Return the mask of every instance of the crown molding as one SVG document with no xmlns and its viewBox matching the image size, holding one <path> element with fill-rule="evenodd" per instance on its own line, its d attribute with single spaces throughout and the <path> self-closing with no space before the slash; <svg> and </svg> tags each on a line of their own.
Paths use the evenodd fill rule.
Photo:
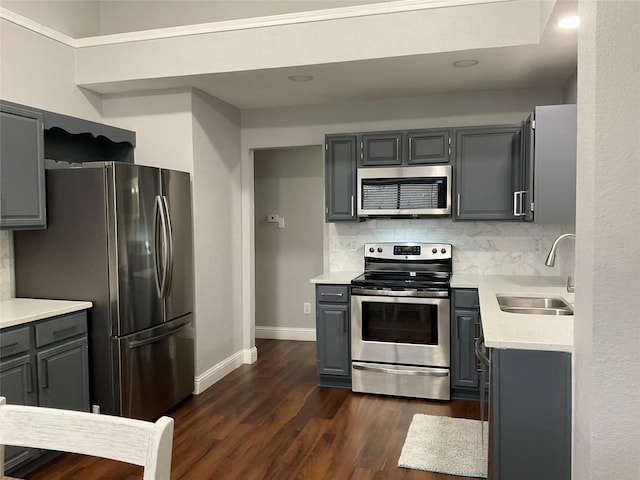
<svg viewBox="0 0 640 480">
<path fill-rule="evenodd" d="M 81 48 L 168 38 L 224 32 L 246 30 L 259 28 L 326 21 L 414 11 L 481 4 L 506 2 L 511 0 L 400 0 L 359 6 L 342 7 L 329 9 L 233 20 L 155 29 L 142 31 L 78 38 L 74 38 L 22 16 L 4 8 L 0 7 L 0 18 L 6 20 L 64 44 L 76 48 Z"/>
</svg>

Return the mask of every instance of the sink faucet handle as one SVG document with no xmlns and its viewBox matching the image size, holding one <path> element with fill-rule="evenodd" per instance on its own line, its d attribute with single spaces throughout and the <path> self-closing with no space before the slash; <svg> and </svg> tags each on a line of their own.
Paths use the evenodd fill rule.
<svg viewBox="0 0 640 480">
<path fill-rule="evenodd" d="M 567 279 L 567 286 L 566 284 L 567 292 L 570 293 L 575 293 L 575 286 L 574 279 L 572 275 L 569 275 Z"/>
</svg>

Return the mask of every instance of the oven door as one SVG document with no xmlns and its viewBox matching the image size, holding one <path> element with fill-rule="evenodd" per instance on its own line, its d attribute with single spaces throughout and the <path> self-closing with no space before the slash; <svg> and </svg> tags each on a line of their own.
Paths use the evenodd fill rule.
<svg viewBox="0 0 640 480">
<path fill-rule="evenodd" d="M 401 296 L 394 296 L 398 293 L 407 295 L 407 292 L 388 292 L 379 290 L 373 295 L 362 295 L 352 292 L 351 301 L 352 329 L 351 334 L 352 356 L 354 361 L 373 362 L 448 368 L 450 364 L 450 300 L 446 298 L 432 298 Z"/>
</svg>

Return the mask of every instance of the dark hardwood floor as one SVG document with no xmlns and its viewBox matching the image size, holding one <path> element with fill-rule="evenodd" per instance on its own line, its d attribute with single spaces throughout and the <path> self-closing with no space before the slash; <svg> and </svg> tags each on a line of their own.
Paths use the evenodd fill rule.
<svg viewBox="0 0 640 480">
<path fill-rule="evenodd" d="M 471 418 L 480 418 L 478 402 L 459 401 L 443 402 L 358 394 L 344 389 L 316 387 L 315 342 L 257 340 L 259 359 L 255 364 L 242 366 L 200 395 L 189 398 L 168 413 L 175 421 L 171 480 L 184 479 L 270 479 L 287 480 L 291 479 L 452 480 L 467 478 L 398 468 L 397 463 L 413 414 L 420 413 Z M 142 468 L 102 459 L 66 454 L 27 476 L 27 480 L 124 479 L 140 479 Z"/>
</svg>

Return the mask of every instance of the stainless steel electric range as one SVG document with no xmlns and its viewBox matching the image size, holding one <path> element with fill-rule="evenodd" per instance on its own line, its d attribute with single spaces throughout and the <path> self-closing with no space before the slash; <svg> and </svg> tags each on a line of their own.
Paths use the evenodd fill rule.
<svg viewBox="0 0 640 480">
<path fill-rule="evenodd" d="M 351 281 L 351 301 L 352 391 L 360 392 L 444 400 L 450 400 L 450 278 L 452 271 L 451 244 L 411 243 L 375 243 L 364 246 L 364 273 Z"/>
</svg>

